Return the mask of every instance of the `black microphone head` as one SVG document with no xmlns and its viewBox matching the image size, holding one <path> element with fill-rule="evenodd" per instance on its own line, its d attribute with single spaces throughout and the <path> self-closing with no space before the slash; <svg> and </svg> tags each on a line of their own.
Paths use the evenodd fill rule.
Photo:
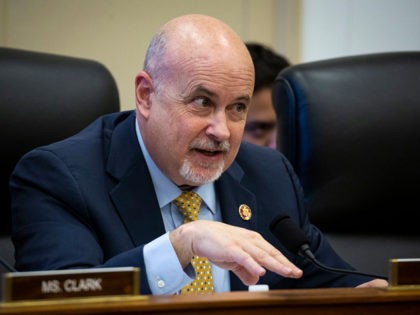
<svg viewBox="0 0 420 315">
<path fill-rule="evenodd" d="M 291 252 L 299 256 L 302 245 L 309 243 L 305 235 L 302 231 L 292 220 L 289 216 L 281 215 L 274 218 L 270 224 L 270 231 L 281 243 L 284 246 Z"/>
</svg>

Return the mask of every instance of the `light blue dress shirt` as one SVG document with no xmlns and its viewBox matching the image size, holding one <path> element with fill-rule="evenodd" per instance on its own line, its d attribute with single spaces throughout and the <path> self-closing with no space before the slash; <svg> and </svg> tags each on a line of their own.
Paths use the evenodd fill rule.
<svg viewBox="0 0 420 315">
<path fill-rule="evenodd" d="M 164 175 L 156 165 L 150 156 L 145 146 L 136 120 L 135 125 L 137 137 L 148 167 L 156 193 L 166 232 L 165 234 L 145 245 L 143 251 L 146 269 L 147 278 L 152 294 L 156 295 L 167 294 L 177 294 L 181 288 L 193 280 L 195 276 L 192 266 L 190 265 L 184 270 L 180 264 L 173 247 L 169 239 L 169 232 L 182 224 L 183 224 L 183 215 L 172 201 L 179 196 L 182 192 L 171 180 Z M 217 221 L 222 221 L 220 207 L 216 195 L 213 182 L 205 185 L 197 187 L 194 191 L 201 197 L 203 201 L 200 208 L 199 219 Z M 215 292 L 221 292 L 230 291 L 230 287 L 229 272 L 212 264 L 212 273 Z"/>
</svg>

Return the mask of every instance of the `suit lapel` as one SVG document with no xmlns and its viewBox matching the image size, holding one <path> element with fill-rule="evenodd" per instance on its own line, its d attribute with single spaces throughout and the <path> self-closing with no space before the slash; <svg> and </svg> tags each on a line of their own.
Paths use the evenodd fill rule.
<svg viewBox="0 0 420 315">
<path fill-rule="evenodd" d="M 164 227 L 158 203 L 149 172 L 138 142 L 135 131 L 135 116 L 131 115 L 130 117 L 116 127 L 109 140 L 109 152 L 107 166 L 107 170 L 116 180 L 116 185 L 110 190 L 110 196 L 135 246 L 147 243 L 165 233 Z"/>
<path fill-rule="evenodd" d="M 257 217 L 258 210 L 255 195 L 245 188 L 240 182 L 243 176 L 243 171 L 235 161 L 230 168 L 226 171 L 216 183 L 216 192 L 219 198 L 223 221 L 228 224 L 252 230 L 257 230 Z M 247 288 L 231 271 L 230 274 L 231 290 L 246 290 Z M 239 213 L 239 207 L 243 204 L 249 206 L 252 212 L 251 220 L 246 220 L 242 219 Z"/>
</svg>

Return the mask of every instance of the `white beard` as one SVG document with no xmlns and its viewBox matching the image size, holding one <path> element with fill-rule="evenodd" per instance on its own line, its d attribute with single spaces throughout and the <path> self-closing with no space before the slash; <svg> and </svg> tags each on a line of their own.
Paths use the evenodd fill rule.
<svg viewBox="0 0 420 315">
<path fill-rule="evenodd" d="M 179 174 L 185 179 L 195 185 L 203 185 L 212 182 L 216 180 L 220 177 L 223 172 L 225 164 L 223 160 L 216 164 L 212 163 L 211 164 L 203 163 L 196 166 L 190 161 L 186 158 L 183 162 L 179 170 Z M 230 145 L 228 141 L 218 142 L 210 139 L 204 138 L 194 140 L 190 145 L 188 149 L 195 150 L 193 149 L 210 150 L 219 150 L 225 153 L 229 151 Z"/>
<path fill-rule="evenodd" d="M 185 179 L 189 182 L 193 183 L 195 185 L 203 185 L 212 182 L 216 180 L 220 177 L 223 172 L 224 166 L 224 162 L 218 163 L 218 165 L 201 165 L 201 167 L 207 169 L 199 171 L 194 170 L 194 166 L 188 160 L 184 160 L 184 161 L 179 170 L 179 174 Z"/>
</svg>

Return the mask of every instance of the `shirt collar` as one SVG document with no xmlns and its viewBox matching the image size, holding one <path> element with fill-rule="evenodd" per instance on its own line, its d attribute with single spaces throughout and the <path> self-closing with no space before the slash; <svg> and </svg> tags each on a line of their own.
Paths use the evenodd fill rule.
<svg viewBox="0 0 420 315">
<path fill-rule="evenodd" d="M 160 208 L 164 207 L 170 203 L 183 192 L 158 168 L 147 150 L 141 135 L 138 125 L 137 120 L 135 120 L 135 125 L 136 133 L 141 150 L 143 154 L 150 173 Z M 216 203 L 214 183 L 213 182 L 198 187 L 192 190 L 199 195 L 212 213 L 216 214 Z"/>
</svg>

